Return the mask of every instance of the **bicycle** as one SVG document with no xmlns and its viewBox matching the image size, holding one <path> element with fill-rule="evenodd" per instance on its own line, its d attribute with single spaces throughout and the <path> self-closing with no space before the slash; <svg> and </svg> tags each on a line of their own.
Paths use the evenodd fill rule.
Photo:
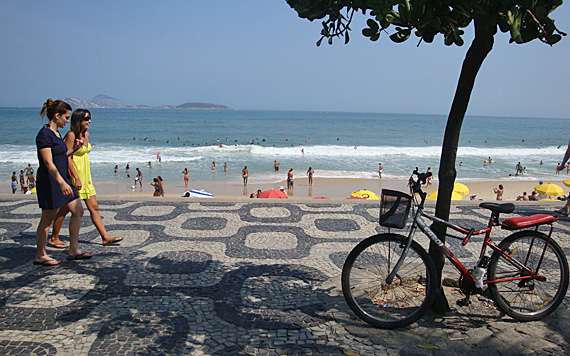
<svg viewBox="0 0 570 356">
<path fill-rule="evenodd" d="M 511 203 L 482 202 L 479 206 L 492 212 L 487 227 L 479 230 L 459 226 L 423 212 L 426 195 L 420 187 L 432 173 L 419 173 L 417 168 L 409 178 L 410 195 L 397 191 L 383 189 L 380 210 L 380 225 L 390 228 L 405 228 L 409 214 L 413 215 L 413 223 L 407 237 L 389 232 L 372 236 L 362 241 L 349 253 L 342 270 L 342 288 L 345 299 L 352 310 L 359 318 L 376 327 L 391 329 L 406 326 L 420 319 L 432 305 L 440 287 L 437 284 L 437 272 L 433 262 L 424 248 L 413 239 L 417 228 L 433 241 L 461 274 L 459 284 L 465 298 L 457 302 L 461 306 L 469 306 L 469 295 L 482 294 L 487 289 L 496 306 L 507 315 L 522 321 L 532 321 L 541 319 L 553 312 L 560 304 L 565 296 L 569 282 L 568 262 L 562 249 L 552 238 L 553 223 L 559 219 L 551 215 L 539 214 L 526 217 L 516 217 L 499 221 L 500 213 L 512 213 L 516 207 Z M 461 233 L 462 236 L 445 235 L 462 241 L 461 245 L 465 246 L 473 236 L 485 234 L 476 268 L 472 270 L 466 268 L 424 222 L 423 217 Z M 492 228 L 499 227 L 509 230 L 520 230 L 503 239 L 499 244 L 495 244 L 491 237 Z M 551 226 L 548 235 L 537 230 L 542 225 Z M 492 251 L 491 257 L 487 256 L 487 250 Z M 534 230 L 524 230 L 533 226 Z M 410 212 L 412 201 L 414 208 Z"/>
</svg>

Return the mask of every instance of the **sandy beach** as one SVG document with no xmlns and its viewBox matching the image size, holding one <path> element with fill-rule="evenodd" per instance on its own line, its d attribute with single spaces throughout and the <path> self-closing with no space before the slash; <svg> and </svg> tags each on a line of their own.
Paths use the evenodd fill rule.
<svg viewBox="0 0 570 356">
<path fill-rule="evenodd" d="M 305 200 L 321 197 L 326 197 L 336 200 L 348 198 L 353 191 L 364 189 L 370 190 L 378 194 L 384 189 L 390 189 L 402 191 L 407 191 L 407 181 L 388 179 L 353 179 L 315 178 L 311 188 L 306 177 L 295 179 L 294 188 L 290 198 Z M 471 194 L 476 194 L 476 201 L 496 201 L 496 194 L 492 191 L 501 183 L 504 187 L 503 201 L 516 201 L 516 198 L 525 192 L 529 195 L 538 185 L 538 181 L 517 181 L 509 180 L 501 181 L 463 182 L 458 180 L 469 187 L 469 194 L 463 196 L 463 201 L 470 201 Z M 277 189 L 281 186 L 286 187 L 286 181 L 274 183 L 264 183 L 260 184 L 250 183 L 245 187 L 240 183 L 194 182 L 190 181 L 190 189 L 203 189 L 215 195 L 217 199 L 228 199 L 232 200 L 249 198 L 250 194 L 258 190 Z M 139 186 L 133 190 L 129 184 L 99 184 L 95 183 L 98 196 L 109 198 L 113 197 L 132 198 L 140 199 L 146 197 L 159 200 L 164 198 L 152 196 L 154 189 L 148 182 L 143 183 L 142 193 Z M 176 198 L 185 199 L 181 197 L 185 191 L 184 183 L 181 179 L 179 182 L 164 181 L 165 191 L 165 198 L 171 199 Z M 569 187 L 564 186 L 563 181 L 567 176 L 562 174 L 559 180 L 550 181 L 544 180 L 544 183 L 554 183 L 563 188 L 566 195 L 570 191 Z M 429 194 L 437 191 L 438 185 L 437 181 L 432 185 L 423 189 Z M 8 193 L 10 189 L 9 184 L 1 184 L 0 191 Z M 16 195 L 22 194 L 18 191 Z M 10 194 L 1 194 L 5 196 Z"/>
</svg>

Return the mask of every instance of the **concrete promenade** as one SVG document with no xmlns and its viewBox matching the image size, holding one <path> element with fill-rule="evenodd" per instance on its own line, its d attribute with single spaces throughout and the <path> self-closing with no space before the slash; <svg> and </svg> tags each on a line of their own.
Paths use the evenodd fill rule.
<svg viewBox="0 0 570 356">
<path fill-rule="evenodd" d="M 455 299 L 462 298 L 455 287 L 445 287 L 453 311 L 444 317 L 429 313 L 410 327 L 389 331 L 372 328 L 355 317 L 344 301 L 340 286 L 341 267 L 347 254 L 361 239 L 386 230 L 378 225 L 378 206 L 369 202 L 263 201 L 129 200 L 99 199 L 101 213 L 108 232 L 125 239 L 118 245 L 105 248 L 85 209 L 80 238 L 82 248 L 96 256 L 86 261 L 66 261 L 67 250 L 48 249 L 49 255 L 64 262 L 52 268 L 32 265 L 35 249 L 35 231 L 41 214 L 34 199 L 0 197 L 0 355 L 486 355 L 520 355 L 525 354 L 570 355 L 570 299 L 568 295 L 555 313 L 539 322 L 522 323 L 500 314 L 489 299 L 473 297 L 473 306 L 462 308 L 455 306 Z M 452 206 L 452 222 L 482 228 L 488 220 L 488 211 L 472 204 Z M 475 237 L 464 249 L 454 243 L 450 248 L 469 267 L 475 263 L 481 240 Z M 570 218 L 562 218 L 555 225 L 554 238 L 569 256 L 570 251 Z M 559 205 L 520 205 L 512 216 L 551 212 Z M 459 274 L 454 269 L 445 268 L 445 277 L 456 280 Z M 497 229 L 496 241 L 510 233 Z M 62 238 L 67 241 L 67 229 Z"/>
</svg>

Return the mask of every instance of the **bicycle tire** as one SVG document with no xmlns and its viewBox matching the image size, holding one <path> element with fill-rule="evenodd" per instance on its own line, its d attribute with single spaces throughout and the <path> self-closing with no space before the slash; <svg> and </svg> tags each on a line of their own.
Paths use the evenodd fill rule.
<svg viewBox="0 0 570 356">
<path fill-rule="evenodd" d="M 405 237 L 397 234 L 381 234 L 372 236 L 360 242 L 348 255 L 342 270 L 342 288 L 345 299 L 352 310 L 358 317 L 372 326 L 387 329 L 392 329 L 406 326 L 414 322 L 426 313 L 433 303 L 436 293 L 436 269 L 427 252 L 417 242 L 413 241 L 408 251 L 407 256 L 400 268 L 393 282 L 389 285 L 384 282 L 403 252 Z"/>
<path fill-rule="evenodd" d="M 561 303 L 565 297 L 569 282 L 568 262 L 563 251 L 557 243 L 544 234 L 536 231 L 526 230 L 510 235 L 497 246 L 519 262 L 524 264 L 534 272 L 548 240 L 548 245 L 538 274 L 546 277 L 546 282 L 535 279 L 522 280 L 488 284 L 490 292 L 498 308 L 508 315 L 518 320 L 525 321 L 534 321 L 542 319 L 554 311 Z M 509 263 L 506 258 L 496 251 L 492 255 L 488 270 L 488 281 L 522 275 L 523 271 Z M 532 242 L 532 251 L 530 248 Z"/>
</svg>

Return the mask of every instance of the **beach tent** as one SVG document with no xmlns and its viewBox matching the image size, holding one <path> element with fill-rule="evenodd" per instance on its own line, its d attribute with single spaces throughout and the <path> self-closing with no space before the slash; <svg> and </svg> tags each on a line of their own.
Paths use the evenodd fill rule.
<svg viewBox="0 0 570 356">
<path fill-rule="evenodd" d="M 534 190 L 536 193 L 548 196 L 552 196 L 563 195 L 564 193 L 563 189 L 559 186 L 555 184 L 549 183 L 545 183 L 547 184 L 542 184 L 535 187 Z"/>
<path fill-rule="evenodd" d="M 463 196 L 458 193 L 454 191 L 452 193 L 451 200 L 463 200 Z M 437 200 L 438 192 L 437 190 L 436 192 L 435 192 L 431 194 L 426 197 L 426 200 Z"/>
<path fill-rule="evenodd" d="M 287 194 L 278 189 L 275 189 L 271 190 L 267 190 L 257 195 L 257 198 L 267 198 L 282 199 L 286 199 L 288 198 Z"/>
<path fill-rule="evenodd" d="M 380 197 L 375 193 L 369 190 L 366 190 L 362 189 L 364 190 L 359 190 L 352 193 L 350 197 L 353 198 L 363 198 L 369 200 L 380 200 Z"/>
<path fill-rule="evenodd" d="M 215 198 L 213 197 L 215 196 L 210 193 L 200 189 L 194 189 L 192 190 L 185 192 L 183 196 L 185 197 L 198 198 Z"/>
<path fill-rule="evenodd" d="M 453 192 L 455 192 L 461 195 L 465 195 L 470 193 L 469 188 L 465 185 L 461 183 L 455 182 L 454 185 Z"/>
</svg>

